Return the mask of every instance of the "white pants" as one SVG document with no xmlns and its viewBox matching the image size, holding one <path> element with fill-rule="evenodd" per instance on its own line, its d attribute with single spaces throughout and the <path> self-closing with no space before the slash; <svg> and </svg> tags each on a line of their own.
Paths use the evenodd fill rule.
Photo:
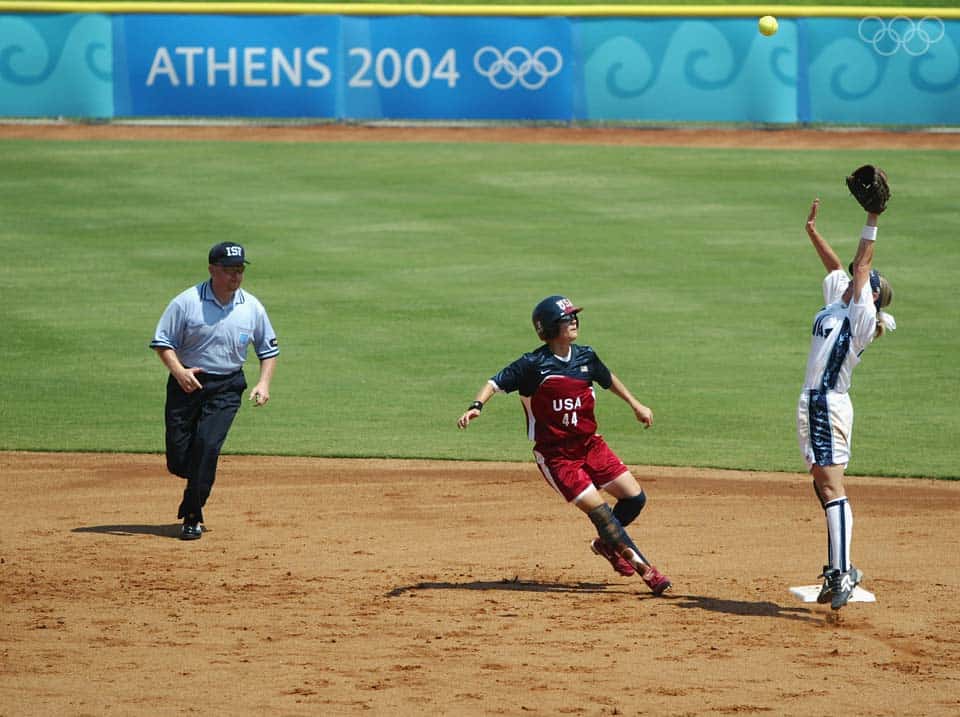
<svg viewBox="0 0 960 717">
<path fill-rule="evenodd" d="M 826 466 L 833 465 L 842 465 L 846 467 L 849 462 L 853 423 L 853 408 L 848 392 L 840 393 L 829 391 L 805 390 L 800 395 L 797 412 L 797 435 L 801 452 L 809 470 L 814 465 Z"/>
</svg>

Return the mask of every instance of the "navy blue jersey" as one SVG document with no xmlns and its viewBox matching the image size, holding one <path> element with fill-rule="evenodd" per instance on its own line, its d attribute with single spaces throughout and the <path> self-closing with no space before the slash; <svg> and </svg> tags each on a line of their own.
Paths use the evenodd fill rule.
<svg viewBox="0 0 960 717">
<path fill-rule="evenodd" d="M 565 360 L 553 354 L 547 344 L 534 351 L 525 354 L 504 368 L 490 379 L 496 389 L 508 393 L 519 390 L 527 415 L 529 437 L 539 444 L 555 444 L 578 438 L 582 439 L 594 434 L 596 430 L 594 382 L 606 389 L 610 387 L 612 380 L 610 371 L 590 346 L 571 345 L 570 356 Z"/>
</svg>

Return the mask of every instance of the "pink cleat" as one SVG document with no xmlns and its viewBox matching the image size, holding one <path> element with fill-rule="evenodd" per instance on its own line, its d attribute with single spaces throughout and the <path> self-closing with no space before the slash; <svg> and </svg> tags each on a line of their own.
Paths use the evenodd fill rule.
<svg viewBox="0 0 960 717">
<path fill-rule="evenodd" d="M 643 580 L 655 596 L 659 596 L 671 588 L 672 584 L 669 578 L 661 573 L 654 566 L 648 566 L 641 576 Z"/>
<path fill-rule="evenodd" d="M 591 543 L 591 550 L 596 554 L 607 559 L 618 574 L 625 576 L 633 576 L 636 572 L 633 565 L 626 559 L 618 554 L 610 547 L 600 539 L 596 538 Z"/>
<path fill-rule="evenodd" d="M 659 596 L 671 588 L 672 584 L 668 578 L 651 565 L 643 563 L 633 550 L 627 548 L 624 552 L 623 557 L 629 561 L 655 596 Z"/>
</svg>

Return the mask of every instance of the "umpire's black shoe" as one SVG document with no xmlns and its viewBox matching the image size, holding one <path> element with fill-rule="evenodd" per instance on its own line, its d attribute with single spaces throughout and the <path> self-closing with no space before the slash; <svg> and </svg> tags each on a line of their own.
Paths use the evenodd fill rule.
<svg viewBox="0 0 960 717">
<path fill-rule="evenodd" d="M 185 521 L 181 527 L 180 538 L 182 540 L 196 540 L 202 538 L 203 528 L 199 522 L 187 522 Z"/>
</svg>

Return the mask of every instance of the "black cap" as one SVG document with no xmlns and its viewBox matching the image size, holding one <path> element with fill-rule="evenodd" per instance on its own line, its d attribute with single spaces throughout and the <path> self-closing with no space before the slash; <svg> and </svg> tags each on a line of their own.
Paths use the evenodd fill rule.
<svg viewBox="0 0 960 717">
<path fill-rule="evenodd" d="M 210 250 L 208 257 L 208 263 L 224 266 L 237 266 L 250 263 L 245 258 L 245 252 L 241 245 L 231 242 L 223 242 L 213 246 Z"/>
</svg>

